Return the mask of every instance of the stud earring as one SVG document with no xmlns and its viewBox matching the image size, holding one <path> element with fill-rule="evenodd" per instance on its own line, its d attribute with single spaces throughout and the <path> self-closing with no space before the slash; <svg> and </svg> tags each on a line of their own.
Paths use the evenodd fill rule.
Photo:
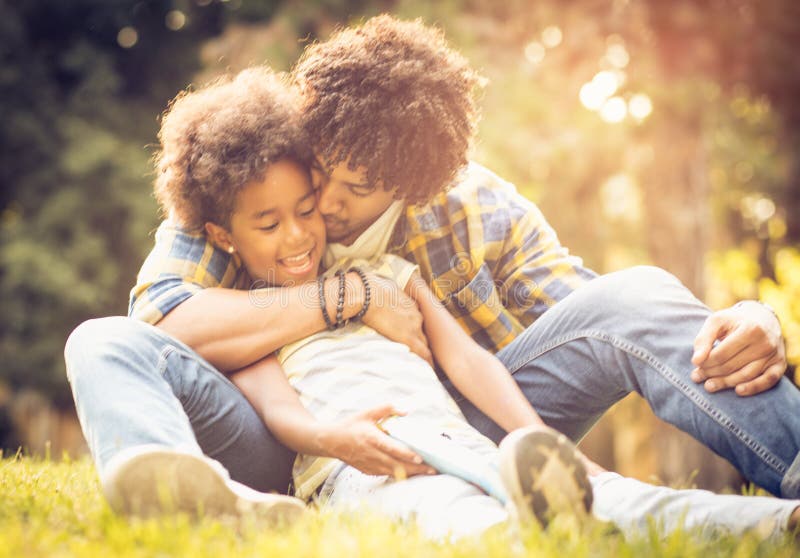
<svg viewBox="0 0 800 558">
<path fill-rule="evenodd" d="M 234 246 L 230 245 L 227 250 L 229 254 L 233 254 L 235 250 Z"/>
</svg>

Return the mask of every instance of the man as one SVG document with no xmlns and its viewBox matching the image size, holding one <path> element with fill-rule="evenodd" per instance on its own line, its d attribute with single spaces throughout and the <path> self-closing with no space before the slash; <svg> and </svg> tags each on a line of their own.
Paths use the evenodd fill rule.
<svg viewBox="0 0 800 558">
<path fill-rule="evenodd" d="M 751 301 L 712 315 L 674 278 L 656 268 L 641 268 L 597 278 L 562 248 L 541 214 L 500 179 L 476 165 L 470 165 L 448 194 L 438 194 L 424 208 L 406 207 L 404 219 L 398 219 L 387 249 L 417 263 L 434 291 L 479 343 L 497 353 L 545 421 L 578 441 L 608 407 L 634 389 L 645 397 L 659 416 L 685 430 L 735 464 L 749 478 L 777 495 L 797 495 L 800 468 L 796 410 L 800 410 L 800 395 L 786 380 L 756 398 L 741 399 L 732 391 L 717 392 L 722 387 L 735 387 L 738 395 L 755 394 L 775 385 L 786 367 L 779 325 L 771 310 Z M 294 71 L 307 99 L 303 114 L 310 134 L 316 141 L 321 212 L 325 215 L 330 237 L 354 248 L 371 223 L 391 212 L 391 187 L 413 182 L 423 200 L 436 176 L 423 173 L 433 155 L 442 168 L 459 154 L 457 136 L 446 144 L 447 131 L 467 128 L 455 117 L 466 96 L 450 93 L 450 104 L 435 98 L 445 85 L 467 87 L 473 76 L 451 51 L 426 52 L 420 26 L 402 25 L 389 18 L 375 18 L 358 30 L 343 31 L 324 43 L 309 47 Z M 472 424 L 497 441 L 503 432 L 465 401 L 462 408 Z M 706 392 L 690 380 L 705 380 Z M 765 412 L 776 416 L 758 425 Z"/>
<path fill-rule="evenodd" d="M 782 375 L 786 365 L 779 324 L 770 310 L 752 301 L 712 314 L 668 273 L 654 268 L 638 268 L 597 278 L 562 247 L 539 211 L 508 184 L 476 164 L 464 166 L 476 116 L 471 93 L 481 80 L 460 56 L 447 47 L 440 34 L 419 24 L 380 17 L 309 48 L 293 73 L 303 92 L 303 118 L 316 145 L 317 161 L 313 174 L 332 246 L 331 258 L 391 251 L 419 265 L 425 280 L 473 338 L 500 358 L 544 420 L 577 441 L 615 401 L 634 390 L 646 398 L 656 413 L 723 455 L 753 481 L 784 498 L 800 495 L 800 394 Z M 242 266 L 235 257 L 215 249 L 203 237 L 167 220 L 156 234 L 156 245 L 142 269 L 131 299 L 130 315 L 159 327 L 121 318 L 92 321 L 76 329 L 67 347 L 68 366 L 76 395 L 99 368 L 127 379 L 131 435 L 119 443 L 120 448 L 158 440 L 163 425 L 146 425 L 147 403 L 137 376 L 161 377 L 182 409 L 174 412 L 174 421 L 191 429 L 204 453 L 225 465 L 233 479 L 260 490 L 286 489 L 293 455 L 274 441 L 244 397 L 221 375 L 244 367 L 284 345 L 326 327 L 318 300 L 301 288 L 245 292 L 231 290 Z M 430 359 L 417 308 L 392 284 L 376 281 L 372 304 L 363 319 L 373 328 Z M 373 472 L 391 472 L 401 465 L 411 474 L 424 471 L 375 427 L 374 416 L 362 416 L 354 422 L 363 444 L 358 452 Z M 118 413 L 119 402 L 111 398 L 78 406 L 85 429 L 106 413 Z M 503 432 L 475 408 L 462 401 L 462 409 L 471 423 L 496 442 Z M 359 278 L 349 277 L 344 319 L 356 316 L 363 304 Z M 324 285 L 329 314 L 335 309 L 336 284 L 331 279 Z"/>
</svg>

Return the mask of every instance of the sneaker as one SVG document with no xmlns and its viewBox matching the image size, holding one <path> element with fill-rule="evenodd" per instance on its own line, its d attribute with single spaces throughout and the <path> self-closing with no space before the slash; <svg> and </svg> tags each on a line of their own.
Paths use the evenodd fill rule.
<svg viewBox="0 0 800 558">
<path fill-rule="evenodd" d="M 499 466 L 501 479 L 510 499 L 510 513 L 521 526 L 536 522 L 545 527 L 554 516 L 563 513 L 584 516 L 591 510 L 593 495 L 586 469 L 575 447 L 567 437 L 548 427 L 537 425 L 516 430 L 507 435 L 499 445 Z"/>
<path fill-rule="evenodd" d="M 192 454 L 160 446 L 146 445 L 126 449 L 114 456 L 109 463 L 102 481 L 103 490 L 113 510 L 119 513 L 146 517 L 166 513 L 183 512 L 198 516 L 239 516 L 251 514 L 261 517 L 273 524 L 289 524 L 298 518 L 306 507 L 301 500 L 288 496 L 258 492 L 231 479 L 226 469 L 216 461 L 201 455 Z"/>
</svg>

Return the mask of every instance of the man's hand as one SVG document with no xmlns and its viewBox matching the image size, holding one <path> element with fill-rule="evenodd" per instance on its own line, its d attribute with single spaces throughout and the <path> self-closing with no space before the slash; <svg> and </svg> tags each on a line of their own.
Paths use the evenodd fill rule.
<svg viewBox="0 0 800 558">
<path fill-rule="evenodd" d="M 436 471 L 428 465 L 423 463 L 421 458 L 404 444 L 388 436 L 377 425 L 379 420 L 395 415 L 403 414 L 389 405 L 385 405 L 355 415 L 332 425 L 322 437 L 321 444 L 333 456 L 367 474 L 374 475 L 388 475 L 398 479 L 421 474 L 434 474 Z"/>
<path fill-rule="evenodd" d="M 733 307 L 713 313 L 706 321 L 695 340 L 692 361 L 696 368 L 692 371 L 691 378 L 696 382 L 703 382 L 707 391 L 713 392 L 734 387 L 739 396 L 753 395 L 772 388 L 780 379 L 786 370 L 785 350 L 779 322 L 775 316 L 768 308 L 754 301 L 748 301 Z"/>
<path fill-rule="evenodd" d="M 405 344 L 416 354 L 432 365 L 432 357 L 428 342 L 422 327 L 423 321 L 422 315 L 415 301 L 402 291 L 394 281 L 370 273 L 368 277 L 371 291 L 371 297 L 369 309 L 362 319 L 364 323 L 391 340 Z"/>
</svg>

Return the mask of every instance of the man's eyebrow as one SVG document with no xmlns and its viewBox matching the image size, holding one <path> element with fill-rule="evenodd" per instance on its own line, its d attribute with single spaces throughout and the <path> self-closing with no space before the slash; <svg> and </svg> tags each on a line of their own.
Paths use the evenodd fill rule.
<svg viewBox="0 0 800 558">
<path fill-rule="evenodd" d="M 344 181 L 341 183 L 348 187 L 363 188 L 372 190 L 376 189 L 374 185 L 365 180 L 363 183 L 360 183 Z M 318 157 L 314 157 L 311 163 L 311 166 L 316 168 L 324 173 L 328 174 L 328 171 L 325 166 Z"/>
</svg>

